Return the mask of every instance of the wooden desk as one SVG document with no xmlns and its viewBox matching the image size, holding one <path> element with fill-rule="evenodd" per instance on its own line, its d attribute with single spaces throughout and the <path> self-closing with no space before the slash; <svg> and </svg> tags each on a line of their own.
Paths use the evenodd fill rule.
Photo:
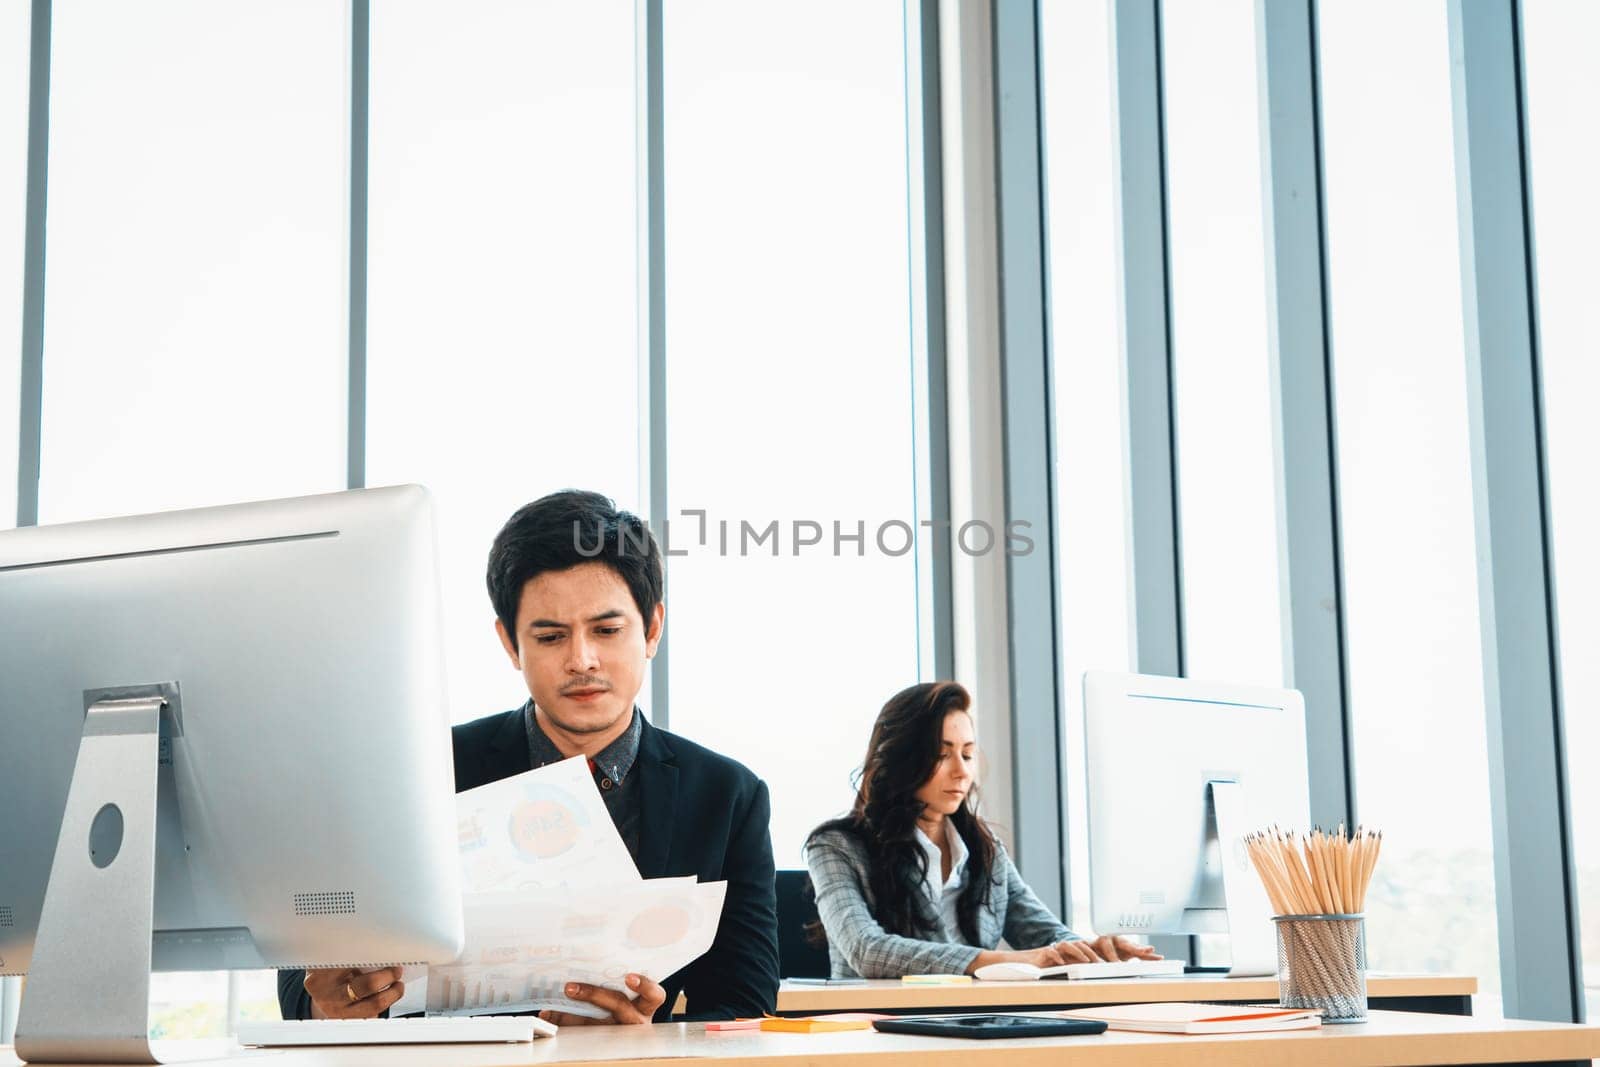
<svg viewBox="0 0 1600 1067">
<path fill-rule="evenodd" d="M 1030 1011 L 1109 1004 L 1170 1001 L 1273 1002 L 1279 997 L 1276 978 L 1229 979 L 1218 975 L 1199 974 L 1180 977 L 1073 981 L 985 982 L 946 986 L 912 986 L 896 980 L 872 980 L 860 985 L 823 986 L 782 982 L 776 1007 L 779 1014 L 800 1015 L 841 1011 L 872 1011 L 889 1013 L 1008 1009 Z M 1471 996 L 1477 991 L 1477 979 L 1462 975 L 1368 975 L 1369 1004 L 1371 1008 L 1471 1015 Z"/>
<path fill-rule="evenodd" d="M 231 1067 L 256 1059 L 264 1067 L 511 1067 L 515 1065 L 580 1063 L 602 1067 L 638 1067 L 638 1061 L 691 1060 L 708 1067 L 989 1067 L 1058 1067 L 1069 1057 L 1073 1067 L 1277 1067 L 1436 1067 L 1440 1065 L 1535 1063 L 1577 1064 L 1600 1055 L 1600 1027 L 1379 1011 L 1365 1024 L 1330 1026 L 1317 1031 L 1221 1036 L 1183 1036 L 1111 1032 L 1093 1037 L 1018 1039 L 989 1042 L 890 1035 L 867 1031 L 807 1035 L 752 1032 L 707 1033 L 697 1024 L 667 1024 L 651 1027 L 569 1028 L 556 1038 L 527 1045 L 457 1046 L 380 1046 L 256 1053 L 215 1064 Z M 0 1067 L 17 1066 L 10 1049 L 0 1049 Z"/>
</svg>

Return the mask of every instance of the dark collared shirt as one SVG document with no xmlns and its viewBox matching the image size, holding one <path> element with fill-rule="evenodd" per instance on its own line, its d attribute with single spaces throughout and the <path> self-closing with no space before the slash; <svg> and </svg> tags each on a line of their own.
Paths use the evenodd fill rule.
<svg viewBox="0 0 1600 1067">
<path fill-rule="evenodd" d="M 635 706 L 629 728 L 590 760 L 590 768 L 606 807 L 630 855 L 637 863 L 640 838 L 640 809 L 637 777 L 631 774 L 638 754 L 643 727 L 643 715 Z M 533 703 L 530 699 L 523 708 L 531 768 L 535 769 L 566 759 L 538 725 Z"/>
</svg>

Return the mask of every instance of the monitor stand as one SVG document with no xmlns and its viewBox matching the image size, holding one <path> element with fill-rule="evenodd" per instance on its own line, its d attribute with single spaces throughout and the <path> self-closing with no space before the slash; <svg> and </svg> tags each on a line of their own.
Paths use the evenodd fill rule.
<svg viewBox="0 0 1600 1067">
<path fill-rule="evenodd" d="M 177 684 L 165 683 L 91 693 L 87 714 L 39 922 L 15 1037 L 15 1055 L 29 1063 L 166 1063 L 148 1040 L 160 721 L 164 712 L 180 723 Z"/>
<path fill-rule="evenodd" d="M 1234 780 L 1208 781 L 1208 793 L 1215 818 L 1231 951 L 1230 977 L 1268 976 L 1277 974 L 1276 934 L 1272 920 L 1272 909 L 1264 888 L 1250 860 L 1244 836 L 1261 828 L 1248 825 L 1243 784 Z"/>
</svg>

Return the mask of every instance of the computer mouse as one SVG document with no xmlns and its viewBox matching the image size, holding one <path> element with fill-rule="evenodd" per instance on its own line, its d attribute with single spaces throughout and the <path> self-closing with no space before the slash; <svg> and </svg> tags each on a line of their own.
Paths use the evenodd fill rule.
<svg viewBox="0 0 1600 1067">
<path fill-rule="evenodd" d="M 1040 977 L 1041 971 L 1037 966 L 1022 962 L 999 962 L 978 968 L 973 974 L 977 979 L 988 981 L 1020 981 L 1035 980 Z"/>
</svg>

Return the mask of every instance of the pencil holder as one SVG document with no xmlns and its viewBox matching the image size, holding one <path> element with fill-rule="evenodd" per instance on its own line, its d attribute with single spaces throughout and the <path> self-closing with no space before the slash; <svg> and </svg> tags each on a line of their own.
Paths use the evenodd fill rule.
<svg viewBox="0 0 1600 1067">
<path fill-rule="evenodd" d="M 1286 1007 L 1320 1009 L 1325 1023 L 1360 1022 L 1367 1020 L 1366 963 L 1363 914 L 1335 914 L 1331 915 L 1288 915 L 1276 917 L 1280 1002 Z"/>
</svg>

